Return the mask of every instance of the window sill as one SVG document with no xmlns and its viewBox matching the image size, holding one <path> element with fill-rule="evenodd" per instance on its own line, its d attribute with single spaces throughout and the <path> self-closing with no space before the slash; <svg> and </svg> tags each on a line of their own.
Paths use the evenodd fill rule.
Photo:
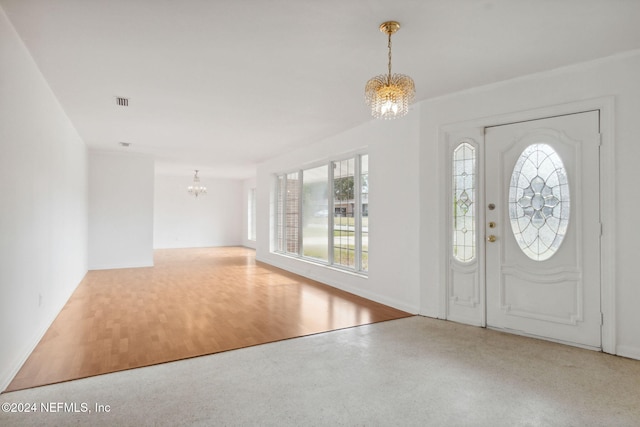
<svg viewBox="0 0 640 427">
<path fill-rule="evenodd" d="M 275 255 L 305 263 L 335 271 L 364 279 L 368 279 L 368 273 L 366 272 L 357 271 L 339 267 L 334 265 L 330 265 L 321 261 L 316 261 L 312 259 L 281 252 L 276 252 L 272 251 L 271 253 Z"/>
</svg>

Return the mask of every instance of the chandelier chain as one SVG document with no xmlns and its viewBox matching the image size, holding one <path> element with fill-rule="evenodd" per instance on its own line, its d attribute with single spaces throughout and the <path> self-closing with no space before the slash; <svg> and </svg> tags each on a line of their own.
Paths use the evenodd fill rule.
<svg viewBox="0 0 640 427">
<path fill-rule="evenodd" d="M 391 36 L 391 32 L 389 32 L 388 35 L 388 81 L 389 85 L 391 82 L 391 78 L 392 72 L 391 74 L 392 60 L 392 47 Z"/>
</svg>

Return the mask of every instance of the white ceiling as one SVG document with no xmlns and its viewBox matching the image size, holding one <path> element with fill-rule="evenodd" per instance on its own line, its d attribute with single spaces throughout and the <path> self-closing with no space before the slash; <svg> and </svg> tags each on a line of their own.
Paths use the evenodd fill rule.
<svg viewBox="0 0 640 427">
<path fill-rule="evenodd" d="M 256 163 L 303 145 L 309 144 L 371 120 L 363 99 L 364 84 L 372 76 L 386 72 L 386 36 L 377 30 L 380 23 L 394 18 L 403 26 L 393 38 L 393 70 L 414 77 L 418 101 L 464 89 L 640 48 L 640 0 L 177 0 L 0 0 L 2 6 L 84 141 L 92 148 L 149 153 L 156 158 L 158 172 L 190 175 L 193 169 L 201 169 L 200 175 L 239 178 L 254 176 Z M 130 107 L 116 107 L 115 96 L 130 97 Z M 125 150 L 117 144 L 122 141 L 133 144 Z"/>
</svg>

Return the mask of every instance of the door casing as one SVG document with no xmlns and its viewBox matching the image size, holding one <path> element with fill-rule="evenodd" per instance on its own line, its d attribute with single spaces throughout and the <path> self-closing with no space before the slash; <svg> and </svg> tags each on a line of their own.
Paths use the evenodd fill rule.
<svg viewBox="0 0 640 427">
<path fill-rule="evenodd" d="M 458 312 L 450 307 L 450 289 L 451 269 L 449 252 L 452 226 L 450 217 L 451 181 L 451 153 L 457 142 L 463 140 L 476 142 L 479 148 L 477 158 L 478 188 L 484 188 L 484 128 L 594 110 L 599 110 L 601 139 L 600 154 L 600 207 L 602 228 L 600 265 L 601 277 L 601 309 L 603 318 L 602 333 L 602 351 L 609 353 L 616 354 L 615 295 L 615 199 L 614 184 L 615 180 L 614 135 L 614 97 L 605 97 L 595 99 L 494 116 L 446 125 L 440 128 L 439 136 L 443 165 L 441 177 L 447 203 L 443 203 L 440 212 L 447 226 L 440 228 L 440 237 L 441 247 L 446 249 L 441 252 L 441 272 L 439 308 L 438 317 L 472 325 L 486 327 L 486 297 L 484 277 L 485 245 L 484 209 L 477 209 L 477 265 L 474 278 L 478 288 L 478 304 L 467 304 L 470 309 Z M 477 191 L 477 205 L 485 206 L 483 191 Z"/>
</svg>

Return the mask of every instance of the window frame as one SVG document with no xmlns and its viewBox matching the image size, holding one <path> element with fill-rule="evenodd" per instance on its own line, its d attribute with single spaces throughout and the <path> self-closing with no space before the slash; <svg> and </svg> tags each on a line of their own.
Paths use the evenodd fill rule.
<svg viewBox="0 0 640 427">
<path fill-rule="evenodd" d="M 248 192 L 247 207 L 247 213 L 248 217 L 247 226 L 247 240 L 252 242 L 256 242 L 256 187 L 251 187 Z"/>
</svg>

